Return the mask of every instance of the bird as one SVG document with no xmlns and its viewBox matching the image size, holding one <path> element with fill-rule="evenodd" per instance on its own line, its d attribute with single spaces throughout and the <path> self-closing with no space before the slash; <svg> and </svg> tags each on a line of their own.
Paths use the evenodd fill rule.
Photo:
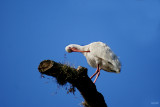
<svg viewBox="0 0 160 107">
<path fill-rule="evenodd" d="M 91 67 L 96 68 L 97 68 L 96 72 L 89 78 L 92 79 L 96 74 L 96 77 L 93 83 L 95 83 L 100 74 L 100 71 L 103 70 L 108 72 L 119 73 L 120 73 L 121 69 L 121 63 L 119 59 L 110 48 L 108 45 L 102 42 L 98 41 L 99 42 L 93 42 L 87 45 L 82 46 L 77 44 L 71 44 L 65 47 L 66 52 L 70 53 L 73 52 L 79 52 L 83 54 L 85 56 L 88 63 Z"/>
</svg>

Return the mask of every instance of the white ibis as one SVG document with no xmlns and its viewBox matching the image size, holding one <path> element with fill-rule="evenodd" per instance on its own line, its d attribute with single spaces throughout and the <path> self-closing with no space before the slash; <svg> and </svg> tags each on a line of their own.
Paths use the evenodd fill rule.
<svg viewBox="0 0 160 107">
<path fill-rule="evenodd" d="M 66 46 L 65 50 L 69 53 L 74 52 L 80 52 L 86 57 L 88 64 L 92 67 L 97 68 L 96 72 L 90 77 L 92 79 L 96 74 L 96 77 L 93 83 L 95 83 L 100 74 L 100 71 L 101 69 L 108 72 L 120 73 L 121 68 L 121 64 L 117 56 L 111 51 L 110 47 L 105 44 L 106 43 L 100 42 L 94 42 L 87 45 L 83 46 L 82 46 L 75 44 L 71 44 L 67 46 Z"/>
</svg>

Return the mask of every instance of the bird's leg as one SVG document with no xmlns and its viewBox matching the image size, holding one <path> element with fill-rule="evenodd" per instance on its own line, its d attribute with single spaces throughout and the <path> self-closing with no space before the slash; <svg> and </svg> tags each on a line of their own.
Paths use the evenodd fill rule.
<svg viewBox="0 0 160 107">
<path fill-rule="evenodd" d="M 96 72 L 89 78 L 92 79 L 98 72 L 99 68 L 99 64 L 98 64 Z"/>
<path fill-rule="evenodd" d="M 96 72 L 89 78 L 92 79 L 98 72 L 98 70 L 96 70 Z"/>
<path fill-rule="evenodd" d="M 93 83 L 95 83 L 100 74 L 100 69 L 99 69 L 95 79 Z"/>
</svg>

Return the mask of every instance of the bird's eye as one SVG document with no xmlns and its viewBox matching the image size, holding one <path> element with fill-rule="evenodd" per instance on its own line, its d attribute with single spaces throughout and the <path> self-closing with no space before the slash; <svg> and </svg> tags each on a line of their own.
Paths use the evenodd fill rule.
<svg viewBox="0 0 160 107">
<path fill-rule="evenodd" d="M 72 48 L 70 47 L 68 47 L 68 51 L 69 53 L 72 52 Z"/>
</svg>

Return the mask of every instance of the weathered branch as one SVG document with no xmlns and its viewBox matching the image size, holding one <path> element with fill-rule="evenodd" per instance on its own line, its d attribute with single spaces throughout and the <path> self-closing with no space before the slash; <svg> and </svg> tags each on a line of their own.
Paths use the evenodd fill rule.
<svg viewBox="0 0 160 107">
<path fill-rule="evenodd" d="M 102 94 L 98 92 L 95 85 L 88 76 L 87 73 L 87 68 L 81 67 L 80 66 L 76 69 L 64 64 L 54 62 L 54 61 L 49 60 L 45 60 L 41 62 L 38 68 L 38 69 L 40 73 L 48 75 L 56 78 L 58 83 L 62 85 L 66 84 L 68 82 L 70 83 L 79 90 L 81 94 L 85 100 L 84 106 L 87 107 L 107 107 L 106 103 L 105 102 L 104 98 Z"/>
</svg>

